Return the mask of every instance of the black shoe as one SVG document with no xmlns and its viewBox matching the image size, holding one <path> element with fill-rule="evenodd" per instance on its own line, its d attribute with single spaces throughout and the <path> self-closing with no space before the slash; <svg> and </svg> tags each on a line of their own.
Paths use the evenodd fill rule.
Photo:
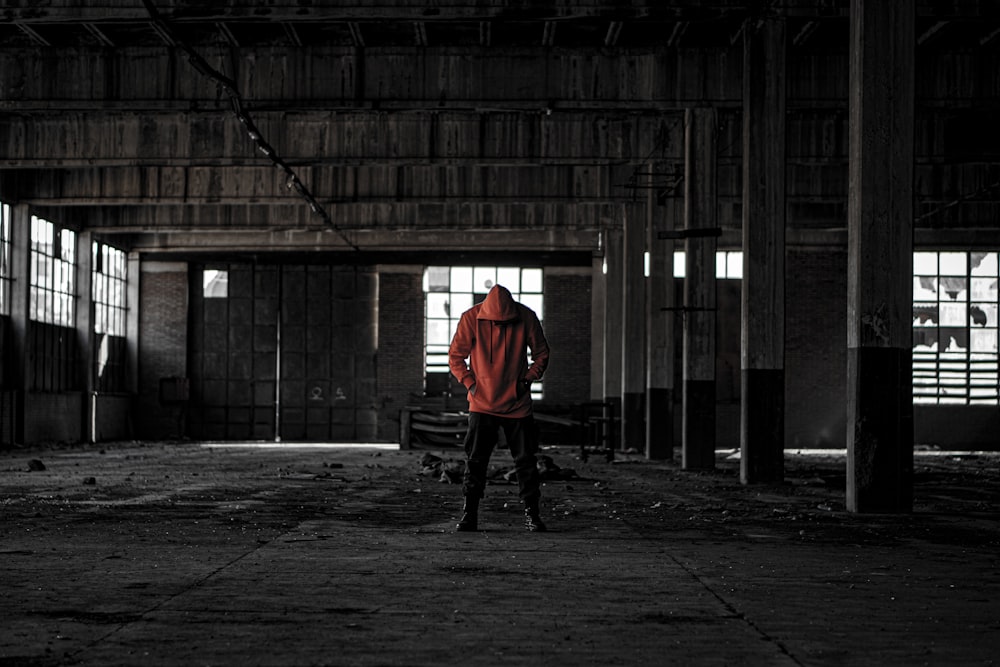
<svg viewBox="0 0 1000 667">
<path fill-rule="evenodd" d="M 537 509 L 529 509 L 525 511 L 525 526 L 528 531 L 533 532 L 543 532 L 547 531 L 547 528 L 540 518 L 539 514 Z"/>
<path fill-rule="evenodd" d="M 463 513 L 456 527 L 456 531 L 461 532 L 474 532 L 478 530 L 478 498 L 466 498 L 463 509 Z"/>
</svg>

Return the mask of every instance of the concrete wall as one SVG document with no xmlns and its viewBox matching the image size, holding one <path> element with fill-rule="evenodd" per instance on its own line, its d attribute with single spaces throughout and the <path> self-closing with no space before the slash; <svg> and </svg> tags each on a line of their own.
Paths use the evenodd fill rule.
<svg viewBox="0 0 1000 667">
<path fill-rule="evenodd" d="M 143 262 L 140 275 L 139 362 L 139 388 L 133 418 L 136 437 L 147 439 L 173 439 L 183 436 L 183 407 L 176 404 L 164 404 L 160 399 L 160 378 L 187 377 L 188 315 L 188 273 L 186 263 Z"/>
<path fill-rule="evenodd" d="M 588 267 L 549 267 L 545 269 L 543 327 L 550 349 L 550 361 L 543 383 L 544 398 L 540 405 L 549 404 L 566 405 L 590 400 L 590 337 L 592 268 Z"/>
<path fill-rule="evenodd" d="M 828 247 L 791 249 L 786 256 L 786 340 L 785 369 L 786 395 L 785 438 L 786 447 L 800 447 L 841 448 L 846 446 L 846 373 L 847 257 L 846 248 Z"/>
<path fill-rule="evenodd" d="M 423 363 L 424 317 L 424 297 L 422 289 L 423 266 L 378 266 L 379 285 L 378 300 L 378 346 L 376 356 L 377 373 L 378 439 L 396 441 L 399 436 L 399 411 L 411 398 L 422 394 L 424 382 Z"/>
<path fill-rule="evenodd" d="M 125 395 L 97 395 L 96 400 L 94 434 L 96 442 L 130 439 L 133 437 L 132 418 L 132 411 L 133 397 Z"/>
<path fill-rule="evenodd" d="M 1000 408 L 993 406 L 978 406 L 914 405 L 914 444 L 919 445 L 935 446 L 947 449 L 967 449 L 1000 450 Z"/>
<path fill-rule="evenodd" d="M 83 437 L 83 394 L 79 392 L 51 393 L 32 392 L 27 395 L 25 402 L 25 416 L 24 439 L 26 443 L 32 444 L 52 442 L 79 442 Z"/>
</svg>

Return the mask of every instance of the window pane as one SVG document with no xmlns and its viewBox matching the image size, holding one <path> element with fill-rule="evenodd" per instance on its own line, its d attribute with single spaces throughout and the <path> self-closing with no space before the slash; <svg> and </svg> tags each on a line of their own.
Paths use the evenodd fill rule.
<svg viewBox="0 0 1000 667">
<path fill-rule="evenodd" d="M 515 294 L 521 292 L 520 281 L 520 269 L 515 267 L 501 267 L 497 269 L 497 280 L 498 284 L 502 285 Z"/>
<path fill-rule="evenodd" d="M 945 276 L 963 276 L 967 274 L 967 253 L 963 252 L 942 252 L 940 255 L 940 275 Z"/>
<path fill-rule="evenodd" d="M 727 260 L 727 277 L 731 279 L 742 279 L 743 275 L 743 252 L 729 252 L 726 254 Z"/>
<path fill-rule="evenodd" d="M 521 303 L 534 311 L 540 320 L 544 319 L 542 310 L 543 308 L 543 299 L 541 295 L 529 294 L 523 294 L 520 299 Z"/>
<path fill-rule="evenodd" d="M 522 294 L 527 292 L 542 293 L 542 269 L 523 269 L 521 276 L 522 285 L 521 290 Z"/>
<path fill-rule="evenodd" d="M 459 318 L 463 313 L 474 305 L 472 295 L 467 293 L 451 293 L 451 318 Z"/>
<path fill-rule="evenodd" d="M 473 273 L 471 267 L 451 267 L 451 279 L 450 290 L 454 292 L 473 292 Z"/>
<path fill-rule="evenodd" d="M 938 308 L 937 304 L 914 304 L 913 315 L 913 326 L 917 327 L 922 326 L 937 326 L 939 322 L 938 319 Z"/>
<path fill-rule="evenodd" d="M 997 318 L 998 306 L 995 304 L 977 304 L 970 306 L 970 317 L 973 328 L 982 327 L 986 327 L 993 328 L 997 327 Z"/>
<path fill-rule="evenodd" d="M 429 345 L 449 345 L 451 337 L 449 333 L 448 320 L 427 320 L 427 336 L 426 343 Z"/>
<path fill-rule="evenodd" d="M 203 273 L 203 294 L 204 298 L 226 298 L 228 295 L 228 271 L 224 270 L 210 270 L 206 269 Z"/>
<path fill-rule="evenodd" d="M 937 267 L 937 252 L 917 252 L 913 254 L 914 275 L 935 276 L 938 274 Z"/>
<path fill-rule="evenodd" d="M 427 294 L 427 311 L 426 316 L 430 318 L 447 318 L 449 315 L 450 306 L 448 293 L 436 293 L 432 292 Z"/>
<path fill-rule="evenodd" d="M 937 281 L 936 277 L 914 277 L 913 298 L 914 301 L 938 301 Z"/>
<path fill-rule="evenodd" d="M 448 267 L 428 267 L 425 273 L 425 277 L 426 281 L 425 290 L 432 292 L 446 292 L 449 288 L 449 271 Z"/>
<path fill-rule="evenodd" d="M 998 274 L 998 253 L 994 252 L 974 252 L 970 254 L 971 275 L 976 276 L 987 276 L 996 277 Z"/>
<path fill-rule="evenodd" d="M 968 323 L 967 316 L 967 309 L 965 303 L 942 303 L 940 306 L 940 323 L 945 326 L 964 326 Z"/>
<path fill-rule="evenodd" d="M 496 283 L 496 269 L 492 267 L 487 268 L 483 267 L 477 267 L 474 269 L 473 290 L 476 293 L 488 293 Z"/>
<path fill-rule="evenodd" d="M 983 301 L 998 302 L 998 283 L 997 279 L 991 278 L 972 278 L 972 299 L 975 301 Z"/>
<path fill-rule="evenodd" d="M 986 352 L 995 353 L 998 351 L 997 344 L 997 333 L 996 329 L 987 329 L 985 330 L 974 330 L 970 332 L 971 351 L 976 352 Z"/>
<path fill-rule="evenodd" d="M 676 278 L 684 278 L 686 275 L 686 266 L 685 251 L 675 251 L 673 254 L 673 276 Z"/>
<path fill-rule="evenodd" d="M 956 277 L 941 277 L 939 285 L 939 291 L 941 295 L 941 300 L 962 301 L 967 301 L 967 279 Z"/>
</svg>

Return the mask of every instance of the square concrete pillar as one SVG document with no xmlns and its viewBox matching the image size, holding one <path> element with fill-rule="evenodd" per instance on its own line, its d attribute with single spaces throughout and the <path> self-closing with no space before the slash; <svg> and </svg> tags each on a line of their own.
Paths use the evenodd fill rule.
<svg viewBox="0 0 1000 667">
<path fill-rule="evenodd" d="M 684 207 L 686 267 L 684 290 L 682 467 L 686 469 L 706 469 L 715 467 L 716 382 L 715 378 L 716 348 L 716 236 L 704 232 L 717 228 L 716 142 L 717 122 L 715 108 L 687 108 L 685 115 L 685 202 Z"/>
<path fill-rule="evenodd" d="M 913 422 L 912 397 L 912 277 L 915 15 L 914 3 L 877 0 L 852 0 L 850 22 L 850 149 L 848 227 L 848 292 L 847 509 L 856 512 L 904 512 L 912 510 Z"/>
<path fill-rule="evenodd" d="M 785 191 L 786 30 L 784 18 L 748 19 L 744 32 L 743 119 L 743 262 L 741 332 L 741 482 L 746 483 L 777 483 L 783 480 L 784 419 Z"/>
</svg>

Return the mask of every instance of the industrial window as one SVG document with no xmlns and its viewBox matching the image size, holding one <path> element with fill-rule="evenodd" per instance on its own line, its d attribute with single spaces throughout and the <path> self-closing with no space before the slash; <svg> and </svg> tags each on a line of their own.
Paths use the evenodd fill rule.
<svg viewBox="0 0 1000 667">
<path fill-rule="evenodd" d="M 75 328 L 75 306 L 76 234 L 70 230 L 61 229 L 46 220 L 31 216 L 31 231 L 30 283 L 28 361 L 30 377 L 29 388 L 34 391 L 63 391 L 79 389 L 80 383 L 77 338 Z"/>
<path fill-rule="evenodd" d="M 0 203 L 0 315 L 10 315 L 11 259 L 11 209 L 9 205 Z"/>
<path fill-rule="evenodd" d="M 716 279 L 743 279 L 743 251 L 716 251 Z M 675 251 L 673 255 L 673 274 L 675 278 L 684 278 L 686 274 L 685 251 Z"/>
<path fill-rule="evenodd" d="M 915 252 L 913 258 L 913 390 L 915 403 L 946 404 L 998 404 L 998 305 L 998 252 L 942 252 Z"/>
<path fill-rule="evenodd" d="M 425 309 L 425 372 L 426 394 L 431 395 L 447 394 L 450 384 L 448 362 L 448 350 L 462 314 L 476 303 L 482 302 L 489 291 L 496 283 L 506 287 L 515 299 L 533 310 L 543 320 L 543 272 L 541 268 L 449 266 L 426 267 L 424 275 Z M 538 399 L 542 398 L 542 382 L 532 384 L 532 397 Z"/>
<path fill-rule="evenodd" d="M 203 298 L 228 298 L 228 280 L 229 274 L 228 270 L 214 269 L 205 269 L 203 272 Z"/>
<path fill-rule="evenodd" d="M 58 228 L 47 220 L 31 216 L 31 295 L 30 316 L 32 320 L 67 327 L 75 326 L 75 256 L 76 236 L 73 231 Z"/>
<path fill-rule="evenodd" d="M 92 245 L 93 258 L 92 267 L 92 296 L 94 311 L 94 377 L 96 390 L 104 393 L 127 391 L 126 358 L 126 317 L 127 307 L 126 298 L 127 272 L 126 255 L 124 251 L 95 241 Z"/>
</svg>

